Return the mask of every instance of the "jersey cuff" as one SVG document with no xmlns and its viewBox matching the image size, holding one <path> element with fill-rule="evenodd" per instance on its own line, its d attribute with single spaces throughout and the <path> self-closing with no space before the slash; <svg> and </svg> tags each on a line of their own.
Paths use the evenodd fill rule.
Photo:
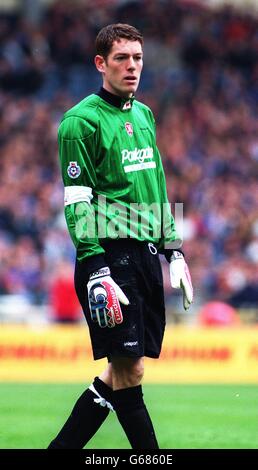
<svg viewBox="0 0 258 470">
<path fill-rule="evenodd" d="M 107 264 L 103 255 L 102 254 L 98 254 L 83 259 L 78 261 L 82 267 L 83 273 L 87 279 L 89 277 L 91 273 L 100 269 L 107 266 Z"/>
</svg>

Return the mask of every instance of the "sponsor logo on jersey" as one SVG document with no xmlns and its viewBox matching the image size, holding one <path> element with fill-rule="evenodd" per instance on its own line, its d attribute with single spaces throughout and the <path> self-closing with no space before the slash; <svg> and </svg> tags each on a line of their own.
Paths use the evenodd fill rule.
<svg viewBox="0 0 258 470">
<path fill-rule="evenodd" d="M 153 147 L 145 147 L 147 148 L 140 149 L 136 148 L 132 150 L 125 149 L 121 151 L 122 161 L 123 166 L 124 164 L 124 170 L 126 173 L 143 170 L 143 169 L 156 168 L 156 163 L 153 159 Z"/>
<path fill-rule="evenodd" d="M 67 172 L 70 178 L 74 179 L 79 177 L 81 173 L 81 169 L 77 162 L 78 161 L 73 161 L 69 162 L 69 165 L 67 169 Z"/>
<path fill-rule="evenodd" d="M 140 149 L 136 148 L 133 150 L 124 149 L 121 153 L 122 155 L 122 161 L 123 165 L 127 160 L 130 163 L 138 162 L 141 163 L 145 161 L 147 159 L 153 159 L 153 148 L 151 147 L 145 147 L 147 148 Z"/>
<path fill-rule="evenodd" d="M 133 127 L 131 123 L 130 122 L 126 122 L 125 124 L 125 128 L 128 135 L 131 136 L 133 135 Z"/>
</svg>

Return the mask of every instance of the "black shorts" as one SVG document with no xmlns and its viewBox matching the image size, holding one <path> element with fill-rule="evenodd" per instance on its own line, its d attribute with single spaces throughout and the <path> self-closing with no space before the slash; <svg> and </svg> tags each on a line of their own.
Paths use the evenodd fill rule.
<svg viewBox="0 0 258 470">
<path fill-rule="evenodd" d="M 104 247 L 106 264 L 111 269 L 111 276 L 124 292 L 130 301 L 128 306 L 121 305 L 123 316 L 123 323 L 112 328 L 102 328 L 96 323 L 91 320 L 87 294 L 87 279 L 83 276 L 79 261 L 76 263 L 75 274 L 75 288 L 89 327 L 94 359 L 106 357 L 110 360 L 113 356 L 120 357 L 138 357 L 147 356 L 153 358 L 158 358 L 160 354 L 165 326 L 165 308 L 162 272 L 158 253 L 154 253 L 153 244 L 150 248 L 148 243 L 129 240 L 119 240 L 106 243 Z"/>
</svg>

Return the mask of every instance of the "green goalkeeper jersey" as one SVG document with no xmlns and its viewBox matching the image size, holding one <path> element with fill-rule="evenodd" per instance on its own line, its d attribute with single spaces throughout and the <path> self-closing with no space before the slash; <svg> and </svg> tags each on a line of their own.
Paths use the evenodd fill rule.
<svg viewBox="0 0 258 470">
<path fill-rule="evenodd" d="M 165 244 L 179 239 L 168 201 L 164 173 L 160 155 L 156 143 L 155 123 L 151 110 L 145 105 L 134 99 L 124 100 L 108 92 L 102 88 L 98 94 L 92 94 L 65 113 L 59 127 L 58 138 L 62 175 L 65 188 L 65 215 L 69 231 L 77 250 L 78 261 L 89 261 L 89 257 L 97 257 L 104 253 L 104 242 L 108 239 L 131 238 L 156 244 L 160 252 L 164 252 Z"/>
</svg>

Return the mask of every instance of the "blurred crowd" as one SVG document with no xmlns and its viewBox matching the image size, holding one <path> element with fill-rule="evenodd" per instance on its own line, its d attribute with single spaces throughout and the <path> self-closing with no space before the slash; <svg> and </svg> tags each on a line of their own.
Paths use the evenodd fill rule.
<svg viewBox="0 0 258 470">
<path fill-rule="evenodd" d="M 31 25 L 18 15 L 0 15 L 0 149 L 1 153 L 0 190 L 0 294 L 22 294 L 34 303 L 46 303 L 50 301 L 53 283 L 62 275 L 62 266 L 73 264 L 75 253 L 66 228 L 63 213 L 63 192 L 57 153 L 57 128 L 63 112 L 89 93 L 96 91 L 100 85 L 100 78 L 93 65 L 95 35 L 101 27 L 111 22 L 128 22 L 139 28 L 145 36 L 144 57 L 145 66 L 137 98 L 151 106 L 156 118 L 158 143 L 163 159 L 168 186 L 169 202 L 184 202 L 184 249 L 191 269 L 197 303 L 212 299 L 227 301 L 235 306 L 255 306 L 258 300 L 258 100 L 258 19 L 248 14 L 242 15 L 227 9 L 214 12 L 166 0 L 161 1 L 144 0 L 127 2 L 86 1 L 81 3 L 57 1 L 45 11 L 40 24 Z M 167 268 L 164 262 L 164 278 L 168 301 L 172 300 Z"/>
</svg>

